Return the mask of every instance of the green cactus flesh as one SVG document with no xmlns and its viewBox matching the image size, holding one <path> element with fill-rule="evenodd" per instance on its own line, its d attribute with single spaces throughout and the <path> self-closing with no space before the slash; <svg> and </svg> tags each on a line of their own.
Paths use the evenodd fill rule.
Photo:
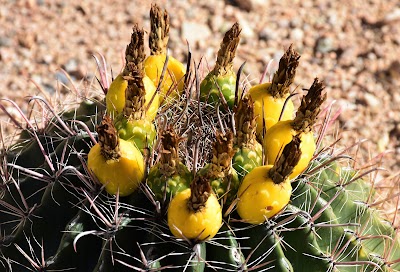
<svg viewBox="0 0 400 272">
<path fill-rule="evenodd" d="M 281 214 L 263 224 L 255 226 L 235 221 L 237 216 L 234 211 L 215 237 L 209 241 L 190 244 L 184 240 L 178 241 L 170 234 L 162 216 L 158 215 L 145 190 L 138 190 L 133 195 L 117 200 L 108 198 L 105 193 L 95 198 L 88 188 L 82 185 L 82 180 L 88 177 L 81 163 L 91 144 L 88 137 L 79 134 L 60 141 L 49 155 L 52 161 L 60 163 L 63 156 L 65 167 L 74 167 L 78 172 L 51 174 L 50 168 L 44 163 L 33 172 L 42 175 L 42 180 L 28 175 L 21 179 L 22 171 L 10 162 L 10 179 L 20 178 L 19 192 L 11 182 L 7 183 L 8 189 L 3 195 L 0 216 L 2 224 L 3 241 L 1 248 L 3 266 L 5 271 L 10 267 L 15 271 L 24 271 L 30 264 L 21 252 L 40 256 L 43 247 L 46 259 L 45 265 L 47 270 L 73 269 L 77 271 L 130 271 L 129 266 L 151 271 L 166 267 L 177 271 L 211 271 L 239 271 L 272 269 L 278 271 L 396 271 L 400 269 L 398 264 L 389 262 L 400 257 L 400 249 L 395 230 L 391 225 L 379 217 L 378 212 L 368 207 L 367 203 L 373 192 L 369 185 L 357 177 L 358 173 L 333 161 L 327 156 L 321 156 L 314 160 L 308 171 L 294 182 L 291 202 Z M 27 206 L 32 209 L 25 220 L 13 218 L 7 208 L 24 206 L 20 196 L 30 196 L 26 200 Z M 19 156 L 30 156 L 31 149 L 21 148 Z M 93 206 L 104 214 L 106 218 L 99 218 Z M 33 239 L 42 242 L 37 244 Z"/>
</svg>

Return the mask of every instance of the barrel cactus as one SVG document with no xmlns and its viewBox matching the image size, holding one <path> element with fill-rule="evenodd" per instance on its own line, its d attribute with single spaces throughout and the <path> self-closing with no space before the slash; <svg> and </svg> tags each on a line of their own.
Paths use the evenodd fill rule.
<svg viewBox="0 0 400 272">
<path fill-rule="evenodd" d="M 288 130 L 291 139 L 277 147 L 279 154 L 275 161 L 267 162 L 262 154 L 269 154 L 263 137 L 277 128 L 263 120 L 267 111 L 253 106 L 260 99 L 240 85 L 240 70 L 235 76 L 231 64 L 227 72 L 236 81 L 228 96 L 217 82 L 213 88 L 221 93 L 208 100 L 203 97 L 197 65 L 192 65 L 190 58 L 185 75 L 172 91 L 160 90 L 162 80 L 155 80 L 164 99 L 171 102 L 159 107 L 155 118 L 146 119 L 144 114 L 135 120 L 145 120 L 149 126 L 131 123 L 130 132 L 144 131 L 143 135 L 156 132 L 157 136 L 143 136 L 142 144 L 121 140 L 121 118 L 125 118 L 124 109 L 141 100 L 138 112 L 148 111 L 158 93 L 147 99 L 142 79 L 151 67 L 142 68 L 143 54 L 137 58 L 127 50 L 128 66 L 110 89 L 114 96 L 107 95 L 108 85 L 103 75 L 100 81 L 104 92 L 96 96 L 84 97 L 74 106 L 59 112 L 40 96 L 30 98 L 42 105 L 42 116 L 32 121 L 20 110 L 24 123 L 10 116 L 20 135 L 1 149 L 0 242 L 0 271 L 13 271 L 222 271 L 400 271 L 400 246 L 396 229 L 371 206 L 374 190 L 363 173 L 351 167 L 346 156 L 340 155 L 330 146 L 322 148 L 325 125 L 320 131 L 316 150 L 306 167 L 292 175 L 304 149 L 301 145 L 302 131 Z M 289 101 L 288 89 L 294 78 L 299 56 L 291 46 L 281 63 L 275 81 L 254 89 L 270 86 L 285 89 L 284 98 Z M 303 117 L 308 134 L 312 132 L 320 110 L 307 111 L 308 95 L 304 97 L 294 123 Z M 240 24 L 235 24 L 235 45 L 225 49 L 235 51 L 240 38 Z M 231 63 L 234 52 L 218 55 L 220 63 Z M 164 14 L 151 20 L 169 18 L 154 4 L 151 14 Z M 134 165 L 119 159 L 125 152 L 134 157 Z M 98 152 L 104 167 L 91 159 L 91 152 Z M 162 53 L 163 73 L 169 69 L 168 58 Z M 317 83 L 320 99 L 324 83 L 316 79 L 310 89 Z M 255 220 L 248 220 L 246 213 L 260 213 Z M 308 114 L 312 114 L 312 123 L 305 120 Z M 18 109 L 14 102 L 3 99 L 2 103 L 11 103 Z M 100 66 L 102 76 L 105 68 Z"/>
</svg>

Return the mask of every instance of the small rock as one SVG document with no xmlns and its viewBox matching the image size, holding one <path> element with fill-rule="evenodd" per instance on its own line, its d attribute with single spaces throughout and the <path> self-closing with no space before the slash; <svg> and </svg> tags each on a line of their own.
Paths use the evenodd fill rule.
<svg viewBox="0 0 400 272">
<path fill-rule="evenodd" d="M 278 38 L 279 36 L 279 34 L 274 30 L 270 28 L 266 27 L 260 30 L 258 36 L 260 40 L 266 40 L 264 41 L 274 40 Z"/>
<path fill-rule="evenodd" d="M 69 73 L 76 71 L 78 67 L 78 61 L 75 59 L 70 59 L 64 66 L 65 71 L 67 71 Z"/>
<path fill-rule="evenodd" d="M 320 53 L 327 53 L 333 50 L 333 40 L 329 37 L 322 37 L 318 39 L 316 43 L 315 50 L 316 51 Z"/>
<path fill-rule="evenodd" d="M 52 63 L 54 59 L 52 55 L 50 54 L 45 54 L 42 59 L 43 63 L 48 64 Z"/>
<path fill-rule="evenodd" d="M 250 39 L 254 37 L 254 32 L 252 28 L 249 23 L 245 20 L 241 20 L 240 22 L 240 26 L 242 27 L 241 35 L 246 38 L 248 38 Z"/>
<path fill-rule="evenodd" d="M 41 86 L 43 81 L 41 76 L 36 74 L 35 74 L 31 76 L 31 78 L 34 82 L 40 86 L 40 84 Z"/>
<path fill-rule="evenodd" d="M 400 20 L 400 8 L 397 8 L 395 9 L 391 12 L 385 16 L 384 21 L 387 22 L 391 22 Z"/>
<path fill-rule="evenodd" d="M 369 107 L 373 108 L 377 108 L 380 107 L 381 103 L 379 99 L 375 96 L 374 95 L 369 93 L 365 93 L 364 96 L 365 101 Z"/>
<path fill-rule="evenodd" d="M 301 41 L 303 39 L 304 35 L 304 33 L 302 29 L 298 28 L 294 28 L 291 32 L 290 35 L 290 39 L 294 41 Z"/>
<path fill-rule="evenodd" d="M 0 47 L 8 47 L 12 45 L 12 39 L 8 37 L 2 36 L 0 36 Z"/>
<path fill-rule="evenodd" d="M 249 12 L 253 9 L 253 5 L 252 0 L 229 0 L 228 3 L 232 5 L 237 6 L 238 8 L 247 12 Z"/>
<path fill-rule="evenodd" d="M 51 94 L 54 94 L 56 90 L 55 89 L 51 84 L 43 84 L 43 87 L 45 91 Z"/>
<path fill-rule="evenodd" d="M 379 138 L 377 142 L 378 151 L 380 152 L 384 152 L 388 147 L 390 138 L 388 133 L 381 133 Z"/>
<path fill-rule="evenodd" d="M 213 31 L 214 32 L 220 31 L 221 28 L 224 23 L 225 20 L 224 19 L 220 14 L 213 16 L 209 18 L 209 25 L 210 27 Z"/>
<path fill-rule="evenodd" d="M 340 57 L 339 62 L 342 65 L 346 66 L 350 66 L 353 64 L 357 57 L 357 51 L 356 47 L 351 47 L 344 49 L 344 50 Z"/>
<path fill-rule="evenodd" d="M 67 77 L 63 72 L 59 71 L 58 70 L 55 74 L 55 76 L 56 80 L 60 82 L 65 85 L 68 85 L 69 83 L 69 81 Z"/>
<path fill-rule="evenodd" d="M 18 42 L 20 46 L 29 49 L 33 48 L 32 47 L 35 43 L 37 39 L 37 34 L 32 32 L 24 32 L 26 33 L 22 33 L 18 34 Z"/>
</svg>

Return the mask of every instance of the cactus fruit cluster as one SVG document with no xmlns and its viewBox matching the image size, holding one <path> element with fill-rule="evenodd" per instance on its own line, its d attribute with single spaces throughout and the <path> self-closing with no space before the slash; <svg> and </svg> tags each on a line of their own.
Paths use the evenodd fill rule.
<svg viewBox="0 0 400 272">
<path fill-rule="evenodd" d="M 365 174 L 350 167 L 345 156 L 338 156 L 333 147 L 322 147 L 322 137 L 330 120 L 318 120 L 326 95 L 322 81 L 315 78 L 296 111 L 291 100 L 291 90 L 300 56 L 291 46 L 286 50 L 271 81 L 247 88 L 240 81 L 242 68 L 234 72 L 233 61 L 240 39 L 241 26 L 236 22 L 223 38 L 214 67 L 203 80 L 189 50 L 187 66 L 167 54 L 169 27 L 169 14 L 153 3 L 150 14 L 151 28 L 149 35 L 150 56 L 146 57 L 143 30 L 136 24 L 126 50 L 124 70 L 107 86 L 105 67 L 100 67 L 102 95 L 84 98 L 74 108 L 58 112 L 41 97 L 31 97 L 35 107 L 41 106 L 42 117 L 32 121 L 20 110 L 24 123 L 8 115 L 20 132 L 18 138 L 1 149 L 0 241 L 0 271 L 199 271 L 361 271 L 400 271 L 400 247 L 396 229 L 371 206 L 374 189 L 364 178 Z M 319 136 L 314 135 L 316 124 L 320 125 Z"/>
</svg>

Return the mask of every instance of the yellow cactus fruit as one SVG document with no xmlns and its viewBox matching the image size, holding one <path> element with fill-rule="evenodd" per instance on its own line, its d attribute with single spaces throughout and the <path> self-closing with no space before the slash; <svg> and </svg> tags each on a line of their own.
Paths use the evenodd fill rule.
<svg viewBox="0 0 400 272">
<path fill-rule="evenodd" d="M 216 235 L 222 224 L 222 210 L 217 198 L 213 192 L 208 180 L 204 177 L 198 176 L 192 181 L 190 188 L 176 194 L 176 195 L 172 200 L 168 209 L 168 225 L 173 235 L 178 238 L 183 238 L 192 239 L 198 241 L 202 241 L 210 239 Z"/>
<path fill-rule="evenodd" d="M 324 87 L 322 83 L 315 79 L 307 94 L 303 98 L 294 120 L 284 121 L 279 122 L 266 131 L 263 141 L 265 156 L 267 163 L 272 164 L 279 157 L 283 147 L 291 141 L 295 135 L 299 135 L 301 142 L 300 148 L 302 152 L 302 155 L 298 164 L 294 168 L 290 178 L 293 178 L 297 176 L 306 169 L 315 152 L 316 146 L 312 129 L 317 119 L 320 110 L 320 106 L 326 98 L 326 94 L 322 94 Z"/>
<path fill-rule="evenodd" d="M 88 159 L 87 164 L 88 168 L 97 178 L 104 185 L 107 192 L 114 195 L 119 192 L 119 196 L 127 196 L 136 190 L 144 177 L 144 158 L 138 149 L 131 143 L 118 138 L 117 132 L 111 120 L 108 116 L 105 116 L 101 124 L 97 129 L 99 137 L 99 142 L 92 147 L 88 155 Z"/>
<path fill-rule="evenodd" d="M 262 139 L 263 131 L 267 130 L 280 120 L 282 121 L 287 120 L 291 120 L 294 110 L 293 102 L 289 99 L 290 93 L 290 86 L 293 82 L 295 77 L 296 69 L 299 63 L 300 55 L 292 49 L 291 45 L 280 60 L 278 69 L 275 73 L 270 83 L 265 83 L 257 85 L 251 88 L 249 92 L 254 102 L 254 112 L 256 116 L 260 116 L 257 119 L 257 136 Z"/>
<path fill-rule="evenodd" d="M 138 25 L 134 25 L 131 37 L 131 41 L 126 48 L 125 55 L 126 64 L 124 70 L 114 79 L 109 88 L 106 97 L 107 114 L 110 116 L 115 117 L 119 116 L 124 110 L 128 94 L 127 93 L 129 82 L 140 85 L 143 89 L 143 100 L 141 105 L 141 109 L 145 114 L 144 118 L 152 121 L 155 119 L 160 103 L 159 96 L 156 92 L 156 87 L 151 79 L 144 74 L 143 62 L 145 58 L 144 48 L 143 31 L 139 29 Z"/>
<path fill-rule="evenodd" d="M 281 211 L 289 202 L 292 190 L 291 183 L 290 174 L 294 167 L 298 162 L 301 155 L 299 138 L 295 137 L 292 142 L 286 146 L 279 160 L 273 165 L 260 166 L 253 169 L 250 173 L 246 175 L 238 191 L 238 198 L 237 211 L 242 219 L 249 223 L 256 224 L 261 224 Z"/>
<path fill-rule="evenodd" d="M 107 112 L 110 116 L 115 117 L 120 113 L 121 113 L 125 105 L 125 91 L 127 87 L 128 83 L 127 80 L 124 79 L 122 74 L 119 74 L 111 83 L 106 95 L 106 102 Z"/>
<path fill-rule="evenodd" d="M 166 10 L 162 11 L 156 4 L 153 4 L 150 11 L 151 30 L 149 40 L 149 44 L 151 55 L 145 59 L 144 66 L 145 74 L 153 81 L 154 85 L 158 87 L 160 85 L 160 94 L 162 103 L 171 102 L 179 97 L 182 92 L 184 85 L 184 78 L 186 71 L 186 69 L 184 65 L 173 57 L 172 56 L 168 56 L 167 66 L 163 76 L 163 82 L 160 84 L 160 79 L 163 72 L 164 65 L 167 57 L 167 46 L 169 38 L 169 16 Z"/>
</svg>

